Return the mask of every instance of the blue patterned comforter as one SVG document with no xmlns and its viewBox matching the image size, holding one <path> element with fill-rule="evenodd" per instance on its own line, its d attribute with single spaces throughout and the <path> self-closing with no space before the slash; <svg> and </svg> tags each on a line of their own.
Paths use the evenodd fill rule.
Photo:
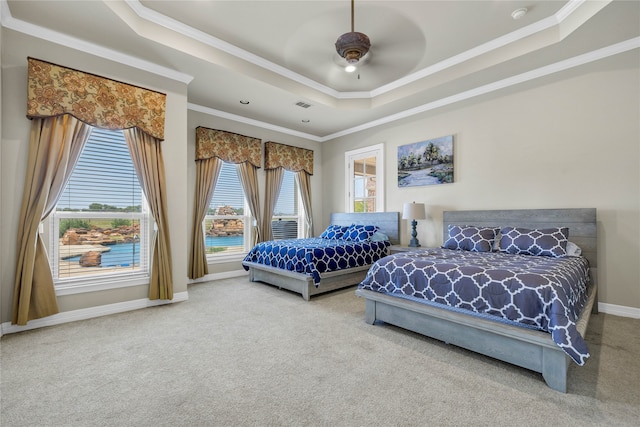
<svg viewBox="0 0 640 427">
<path fill-rule="evenodd" d="M 589 356 L 587 345 L 576 329 L 576 322 L 582 309 L 586 305 L 589 263 L 584 257 L 553 258 L 549 257 L 486 252 L 481 253 L 446 249 L 427 249 L 420 251 L 391 255 L 374 263 L 359 288 L 390 294 L 416 300 L 424 300 L 458 309 L 468 310 L 490 318 L 494 316 L 532 328 L 550 332 L 554 342 L 561 348 L 579 365 L 583 365 Z"/>
<path fill-rule="evenodd" d="M 243 261 L 252 262 L 274 267 L 285 269 L 289 271 L 311 275 L 317 288 L 321 273 L 368 265 L 387 255 L 387 248 L 391 244 L 387 241 L 370 241 L 362 242 L 317 238 L 308 238 L 306 239 L 294 239 L 262 242 L 255 246 L 246 256 Z M 245 270 L 249 270 L 249 266 L 243 265 Z"/>
</svg>

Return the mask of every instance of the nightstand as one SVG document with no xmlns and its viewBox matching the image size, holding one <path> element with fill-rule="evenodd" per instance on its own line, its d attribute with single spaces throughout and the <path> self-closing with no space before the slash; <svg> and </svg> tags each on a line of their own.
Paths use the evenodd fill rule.
<svg viewBox="0 0 640 427">
<path fill-rule="evenodd" d="M 392 254 L 404 252 L 419 251 L 419 250 L 430 249 L 422 246 L 418 247 L 414 247 L 395 245 L 391 245 L 389 248 L 389 254 Z"/>
</svg>

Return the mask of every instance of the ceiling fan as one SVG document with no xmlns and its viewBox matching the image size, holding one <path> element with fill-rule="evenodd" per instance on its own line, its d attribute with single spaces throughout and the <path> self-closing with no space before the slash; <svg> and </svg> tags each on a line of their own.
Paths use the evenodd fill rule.
<svg viewBox="0 0 640 427">
<path fill-rule="evenodd" d="M 337 40 L 335 44 L 336 50 L 340 56 L 346 60 L 348 64 L 345 70 L 349 72 L 355 71 L 355 66 L 368 52 L 371 46 L 370 39 L 366 34 L 359 32 L 355 32 L 354 27 L 354 0 L 351 0 L 351 32 L 343 33 Z"/>
<path fill-rule="evenodd" d="M 285 63 L 300 74 L 310 77 L 315 81 L 342 92 L 371 90 L 402 77 L 413 70 L 424 54 L 426 43 L 422 29 L 411 19 L 396 7 L 392 6 L 394 2 L 364 1 L 357 2 L 358 26 L 354 23 L 349 27 L 347 19 L 351 18 L 355 21 L 354 14 L 348 15 L 347 2 L 341 1 L 335 6 L 333 2 L 324 9 L 324 13 L 316 15 L 302 22 L 297 31 L 289 34 L 289 41 L 285 46 Z M 347 37 L 359 30 L 366 37 L 364 43 L 340 43 Z M 352 29 L 355 31 L 338 36 Z"/>
</svg>

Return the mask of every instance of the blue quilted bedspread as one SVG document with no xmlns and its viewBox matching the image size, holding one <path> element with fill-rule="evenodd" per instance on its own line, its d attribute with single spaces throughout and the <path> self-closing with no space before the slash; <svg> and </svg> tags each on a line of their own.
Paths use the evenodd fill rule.
<svg viewBox="0 0 640 427">
<path fill-rule="evenodd" d="M 361 266 L 369 265 L 387 254 L 388 241 L 373 241 L 359 242 L 318 238 L 308 238 L 306 239 L 298 239 L 271 241 L 262 242 L 255 246 L 246 256 L 243 261 L 257 263 L 288 270 L 294 272 L 308 274 L 312 276 L 317 287 L 320 281 L 320 274 L 326 272 Z M 245 270 L 250 269 L 245 264 Z"/>
<path fill-rule="evenodd" d="M 576 321 L 587 300 L 587 291 L 589 263 L 584 257 L 568 257 L 560 258 L 487 252 L 482 253 L 447 249 L 428 249 L 391 255 L 375 262 L 358 288 L 406 297 L 415 300 L 426 300 L 458 309 L 469 310 L 482 315 L 495 316 L 533 328 L 549 332 L 554 342 L 560 347 L 579 365 L 583 365 L 589 356 L 587 345 L 576 329 Z"/>
</svg>

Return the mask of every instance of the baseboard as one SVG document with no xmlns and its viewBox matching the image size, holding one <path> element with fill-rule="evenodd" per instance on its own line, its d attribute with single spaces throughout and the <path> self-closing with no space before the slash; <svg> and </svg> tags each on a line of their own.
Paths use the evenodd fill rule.
<svg viewBox="0 0 640 427">
<path fill-rule="evenodd" d="M 174 294 L 173 300 L 157 300 L 141 299 L 82 309 L 59 313 L 45 318 L 29 321 L 27 325 L 22 326 L 18 325 L 13 325 L 9 322 L 2 323 L 0 327 L 0 336 L 6 334 L 19 332 L 76 321 L 145 308 L 155 306 L 169 304 L 188 300 L 188 291 Z M 598 311 L 604 313 L 628 318 L 640 319 L 640 309 L 636 308 L 605 303 L 598 303 Z M 243 269 L 238 271 L 210 274 L 198 279 L 188 282 L 195 283 L 243 276 L 248 274 Z"/>
<path fill-rule="evenodd" d="M 241 270 L 236 270 L 227 272 L 217 273 L 208 274 L 204 276 L 197 279 L 190 279 L 187 284 L 192 284 L 205 282 L 215 280 L 219 280 L 244 276 L 248 276 L 249 272 L 243 269 Z"/>
<path fill-rule="evenodd" d="M 605 303 L 598 303 L 598 311 L 604 313 L 623 317 L 627 317 L 636 319 L 640 319 L 640 308 L 631 307 Z"/>
<path fill-rule="evenodd" d="M 84 320 L 97 317 L 140 309 L 149 307 L 174 303 L 188 300 L 188 291 L 175 293 L 172 300 L 157 300 L 141 299 L 99 306 L 59 313 L 54 315 L 39 319 L 31 320 L 25 325 L 13 325 L 9 322 L 2 323 L 1 328 L 1 335 L 19 332 L 66 323 L 80 320 Z"/>
</svg>

